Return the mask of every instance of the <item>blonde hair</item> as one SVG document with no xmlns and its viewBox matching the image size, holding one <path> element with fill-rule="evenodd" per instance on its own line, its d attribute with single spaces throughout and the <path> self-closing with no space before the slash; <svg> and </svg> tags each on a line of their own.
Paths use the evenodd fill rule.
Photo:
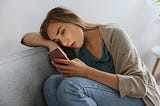
<svg viewBox="0 0 160 106">
<path fill-rule="evenodd" d="M 81 18 L 80 16 L 72 11 L 64 7 L 60 6 L 61 7 L 58 7 L 51 9 L 48 13 L 46 17 L 42 23 L 40 28 L 40 32 L 44 38 L 49 39 L 47 34 L 47 30 L 46 32 L 49 23 L 58 22 L 71 23 L 76 25 L 82 28 L 84 31 L 94 29 L 102 25 L 100 24 L 96 24 L 90 23 Z"/>
</svg>

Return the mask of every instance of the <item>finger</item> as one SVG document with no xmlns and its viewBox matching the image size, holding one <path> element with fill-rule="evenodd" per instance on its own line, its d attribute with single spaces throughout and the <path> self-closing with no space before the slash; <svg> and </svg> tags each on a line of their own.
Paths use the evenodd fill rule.
<svg viewBox="0 0 160 106">
<path fill-rule="evenodd" d="M 58 68 L 56 66 L 57 64 L 52 60 L 51 59 L 51 63 L 54 67 Z"/>
<path fill-rule="evenodd" d="M 69 73 L 61 73 L 63 76 L 68 77 L 72 77 L 73 75 Z"/>
<path fill-rule="evenodd" d="M 65 65 L 69 64 L 70 60 L 61 59 L 55 58 L 54 61 L 56 63 L 65 64 Z"/>
<path fill-rule="evenodd" d="M 75 58 L 71 61 L 81 61 L 77 58 Z"/>
<path fill-rule="evenodd" d="M 51 61 L 52 65 L 54 65 L 54 61 L 52 59 Z"/>
<path fill-rule="evenodd" d="M 72 77 L 72 75 L 66 74 L 62 74 L 62 76 L 67 77 Z"/>
<path fill-rule="evenodd" d="M 71 66 L 62 64 L 57 63 L 53 63 L 54 65 L 57 69 L 66 70 L 70 70 L 73 69 L 69 67 Z"/>
<path fill-rule="evenodd" d="M 70 74 L 73 73 L 69 70 L 66 70 L 58 69 L 56 70 L 60 72 L 61 73 Z"/>
<path fill-rule="evenodd" d="M 62 75 L 66 77 L 73 76 L 72 74 L 65 71 L 65 72 L 61 70 L 58 71 L 62 74 Z"/>
</svg>

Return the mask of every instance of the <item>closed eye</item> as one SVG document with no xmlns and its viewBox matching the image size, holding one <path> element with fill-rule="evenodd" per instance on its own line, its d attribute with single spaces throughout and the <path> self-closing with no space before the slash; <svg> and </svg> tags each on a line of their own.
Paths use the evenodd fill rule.
<svg viewBox="0 0 160 106">
<path fill-rule="evenodd" d="M 61 41 L 58 39 L 54 39 L 53 41 L 59 44 Z"/>
<path fill-rule="evenodd" d="M 66 30 L 64 29 L 61 30 L 61 35 L 65 35 L 64 34 Z"/>
</svg>

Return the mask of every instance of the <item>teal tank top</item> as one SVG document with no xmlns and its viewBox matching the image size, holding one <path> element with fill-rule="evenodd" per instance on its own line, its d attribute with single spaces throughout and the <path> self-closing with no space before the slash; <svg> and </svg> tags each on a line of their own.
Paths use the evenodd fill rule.
<svg viewBox="0 0 160 106">
<path fill-rule="evenodd" d="M 86 47 L 83 43 L 83 45 L 80 49 L 78 54 L 78 58 L 81 60 L 87 65 L 94 68 L 98 69 L 102 71 L 111 73 L 115 73 L 114 65 L 112 60 L 112 56 L 111 55 L 106 47 L 105 43 L 106 42 L 102 41 L 102 57 L 99 59 L 93 56 L 90 52 Z"/>
</svg>

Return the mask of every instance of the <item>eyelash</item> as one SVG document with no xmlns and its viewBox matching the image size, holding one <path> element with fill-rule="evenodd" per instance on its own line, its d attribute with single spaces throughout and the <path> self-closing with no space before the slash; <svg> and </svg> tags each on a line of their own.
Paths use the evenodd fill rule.
<svg viewBox="0 0 160 106">
<path fill-rule="evenodd" d="M 60 40 L 56 39 L 52 41 L 55 41 L 53 42 L 60 43 Z"/>
<path fill-rule="evenodd" d="M 61 35 L 65 35 L 64 34 L 66 30 L 64 29 L 61 30 Z M 52 40 L 54 41 L 59 44 L 60 44 L 61 41 L 57 39 L 54 39 L 56 40 Z"/>
<path fill-rule="evenodd" d="M 65 31 L 65 29 L 62 29 L 61 34 L 62 35 L 64 35 Z"/>
</svg>

